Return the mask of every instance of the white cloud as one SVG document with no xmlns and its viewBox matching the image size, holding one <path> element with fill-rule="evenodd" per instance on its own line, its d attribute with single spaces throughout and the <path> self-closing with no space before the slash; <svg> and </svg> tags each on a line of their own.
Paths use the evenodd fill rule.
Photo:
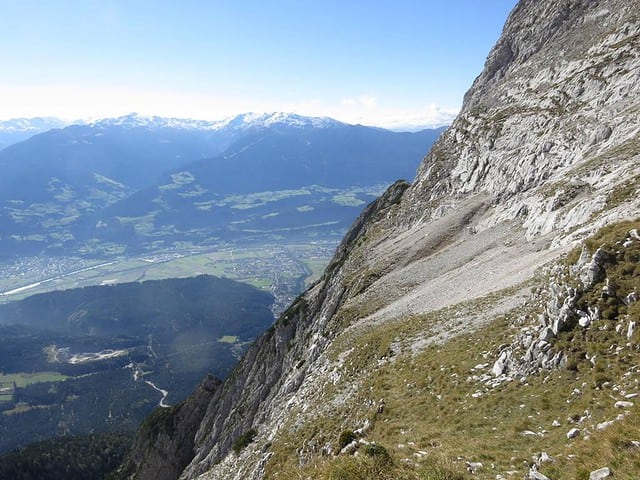
<svg viewBox="0 0 640 480">
<path fill-rule="evenodd" d="M 411 110 L 379 105 L 375 97 L 361 96 L 357 97 L 344 99 L 337 105 L 318 101 L 289 105 L 288 110 L 302 115 L 321 116 L 329 116 L 348 123 L 378 126 L 395 130 L 416 130 L 424 128 L 431 128 L 449 124 L 453 121 L 459 110 L 458 108 L 441 107 L 434 104 L 425 105 Z"/>
<path fill-rule="evenodd" d="M 362 95 L 355 98 L 346 98 L 341 101 L 341 105 L 349 107 L 356 107 L 354 106 L 364 107 L 370 109 L 374 109 L 377 105 L 377 98 L 369 95 Z"/>
<path fill-rule="evenodd" d="M 313 99 L 296 103 L 268 101 L 200 94 L 188 94 L 178 92 L 111 87 L 89 87 L 70 85 L 36 86 L 8 86 L 0 84 L 0 101 L 2 118 L 45 116 L 56 116 L 66 120 L 91 119 L 123 115 L 133 112 L 142 114 L 215 120 L 246 112 L 262 112 L 285 111 L 311 116 L 329 116 L 348 123 L 357 123 L 400 130 L 411 130 L 442 125 L 450 123 L 457 113 L 457 109 L 430 104 L 414 109 L 402 109 L 382 104 L 377 97 L 365 94 L 332 102 L 321 99 Z"/>
<path fill-rule="evenodd" d="M 151 115 L 200 118 L 205 119 L 219 119 L 236 113 L 258 109 L 263 110 L 263 105 L 242 99 L 201 95 L 192 95 L 173 92 L 110 87 L 90 87 L 63 85 L 28 87 L 0 86 L 0 104 L 2 108 L 1 115 L 6 118 L 42 116 L 56 116 L 68 120 L 109 117 L 122 115 L 134 112 Z"/>
</svg>

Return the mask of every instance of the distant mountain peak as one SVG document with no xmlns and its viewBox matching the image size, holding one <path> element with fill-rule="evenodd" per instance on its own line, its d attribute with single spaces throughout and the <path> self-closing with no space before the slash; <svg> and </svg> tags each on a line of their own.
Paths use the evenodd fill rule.
<svg viewBox="0 0 640 480">
<path fill-rule="evenodd" d="M 168 128 L 192 130 L 216 130 L 220 128 L 224 122 L 168 117 L 152 116 L 142 115 L 134 112 L 123 116 L 111 118 L 105 118 L 89 123 L 93 127 L 104 128 L 116 126 L 128 128 Z"/>
<path fill-rule="evenodd" d="M 0 122 L 0 132 L 11 133 L 38 133 L 53 128 L 62 128 L 69 123 L 54 117 L 35 117 L 33 118 L 17 118 L 1 121 Z"/>
<path fill-rule="evenodd" d="M 263 128 L 275 126 L 281 126 L 302 128 L 306 127 L 321 128 L 329 128 L 347 125 L 329 117 L 309 117 L 291 113 L 278 112 L 266 113 L 255 113 L 251 112 L 238 115 L 226 121 L 225 126 L 228 127 L 241 129 L 258 128 Z"/>
<path fill-rule="evenodd" d="M 118 117 L 100 119 L 89 124 L 94 127 L 103 128 L 118 126 L 128 128 L 170 128 L 192 130 L 220 130 L 226 128 L 237 130 L 246 130 L 256 128 L 267 128 L 277 126 L 299 128 L 309 127 L 314 128 L 330 128 L 338 126 L 342 126 L 346 124 L 327 117 L 307 117 L 296 114 L 279 112 L 267 113 L 255 113 L 251 112 L 215 121 L 154 116 L 149 116 L 133 113 Z"/>
</svg>

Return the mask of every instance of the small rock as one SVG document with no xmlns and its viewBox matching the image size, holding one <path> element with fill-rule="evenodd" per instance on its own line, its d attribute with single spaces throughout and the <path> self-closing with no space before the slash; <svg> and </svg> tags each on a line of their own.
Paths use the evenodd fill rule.
<svg viewBox="0 0 640 480">
<path fill-rule="evenodd" d="M 597 424 L 596 428 L 598 431 L 602 431 L 614 424 L 615 420 L 609 420 L 611 421 L 607 421 L 600 423 Z"/>
<path fill-rule="evenodd" d="M 510 359 L 511 351 L 506 350 L 501 353 L 499 357 L 493 365 L 491 373 L 496 377 L 497 377 L 503 374 L 506 368 L 508 360 Z"/>
<path fill-rule="evenodd" d="M 625 401 L 618 401 L 614 403 L 615 408 L 629 408 L 633 406 L 634 404 L 633 402 Z"/>
<path fill-rule="evenodd" d="M 591 322 L 591 318 L 587 315 L 583 316 L 580 316 L 580 317 L 578 321 L 579 325 L 584 328 L 588 328 L 590 326 Z"/>
<path fill-rule="evenodd" d="M 479 470 L 483 468 L 483 464 L 479 462 L 470 462 L 466 462 L 467 467 L 467 471 L 473 474 L 474 474 Z"/>
<path fill-rule="evenodd" d="M 555 336 L 555 335 L 552 328 L 550 327 L 545 327 L 540 334 L 539 339 L 545 342 L 548 342 L 552 340 Z"/>
<path fill-rule="evenodd" d="M 561 425 L 561 424 L 557 419 L 553 421 L 552 424 L 553 427 L 560 427 Z"/>
<path fill-rule="evenodd" d="M 590 473 L 589 480 L 603 480 L 611 477 L 611 472 L 609 468 L 607 467 L 603 467 Z"/>
<path fill-rule="evenodd" d="M 359 447 L 359 443 L 356 439 L 348 444 L 340 450 L 340 455 L 346 455 L 354 453 L 358 448 Z"/>
<path fill-rule="evenodd" d="M 631 339 L 635 331 L 636 327 L 636 322 L 634 321 L 630 321 L 628 326 L 627 333 L 627 339 Z"/>
<path fill-rule="evenodd" d="M 573 428 L 569 430 L 566 435 L 567 439 L 571 439 L 575 438 L 580 435 L 580 429 L 576 428 Z"/>
<path fill-rule="evenodd" d="M 638 296 L 636 292 L 634 291 L 630 293 L 623 299 L 623 301 L 627 306 L 632 304 L 638 301 Z"/>
<path fill-rule="evenodd" d="M 553 459 L 549 456 L 547 452 L 542 452 L 538 458 L 535 461 L 538 466 L 544 463 L 551 462 L 553 462 Z"/>
<path fill-rule="evenodd" d="M 525 477 L 529 480 L 550 480 L 548 477 L 543 474 L 539 472 L 535 466 L 533 466 L 528 473 L 527 477 Z"/>
</svg>

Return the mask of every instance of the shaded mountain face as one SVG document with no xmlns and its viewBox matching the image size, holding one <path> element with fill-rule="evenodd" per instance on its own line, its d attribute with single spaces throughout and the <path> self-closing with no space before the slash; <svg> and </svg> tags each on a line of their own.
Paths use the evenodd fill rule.
<svg viewBox="0 0 640 480">
<path fill-rule="evenodd" d="M 173 241 L 199 241 L 253 239 L 272 240 L 283 234 L 289 239 L 331 234 L 346 229 L 365 204 L 372 201 L 389 182 L 399 177 L 411 177 L 416 160 L 425 146 L 434 142 L 440 130 L 431 130 L 415 133 L 399 133 L 359 126 L 334 125 L 330 128 L 303 128 L 277 125 L 269 128 L 256 129 L 228 148 L 226 152 L 216 157 L 193 162 L 165 176 L 152 187 L 140 191 L 112 205 L 96 217 L 97 227 L 87 234 L 111 240 L 125 238 L 131 242 L 150 243 L 163 239 L 168 246 Z M 131 225 L 137 219 L 139 225 Z"/>
<path fill-rule="evenodd" d="M 82 288 L 35 295 L 20 301 L 0 305 L 0 451 L 5 451 L 39 440 L 55 436 L 105 431 L 131 431 L 160 403 L 165 408 L 179 403 L 198 385 L 203 376 L 210 373 L 221 379 L 225 377 L 251 342 L 268 328 L 274 321 L 270 308 L 274 300 L 271 294 L 245 284 L 226 279 L 203 275 L 184 279 L 171 279 Z M 205 392 L 211 392 L 219 381 L 211 379 L 203 387 Z"/>
<path fill-rule="evenodd" d="M 284 312 L 275 326 L 252 346 L 228 380 L 214 393 L 195 437 L 194 458 L 181 475 L 182 479 L 337 478 L 463 478 L 470 470 L 479 478 L 513 475 L 528 478 L 586 478 L 593 472 L 610 468 L 617 476 L 638 477 L 638 451 L 625 447 L 637 434 L 637 409 L 628 401 L 638 393 L 637 344 L 634 321 L 637 262 L 640 107 L 640 19 L 636 2 L 616 0 L 523 0 L 515 7 L 483 70 L 467 94 L 459 117 L 430 150 L 411 185 L 395 183 L 352 226 L 322 278 Z M 588 444 L 573 439 L 589 434 Z"/>
<path fill-rule="evenodd" d="M 110 242 L 118 252 L 173 246 L 177 236 L 184 242 L 200 243 L 214 241 L 249 219 L 245 229 L 272 234 L 280 229 L 302 229 L 310 225 L 322 224 L 343 230 L 357 214 L 360 208 L 396 178 L 412 174 L 424 151 L 437 137 L 441 130 L 412 133 L 395 133 L 379 129 L 348 125 L 329 119 L 280 114 L 264 115 L 246 114 L 224 122 L 205 122 L 179 119 L 147 118 L 134 115 L 50 131 L 11 146 L 0 152 L 0 166 L 3 172 L 0 182 L 0 242 L 3 256 L 46 252 L 60 254 L 105 254 L 92 248 L 97 243 Z M 298 202 L 299 190 L 315 186 L 331 191 L 310 192 L 311 197 Z M 261 225 L 260 219 L 279 216 L 281 209 L 288 209 L 275 225 Z M 261 208 L 267 201 L 282 203 Z"/>
</svg>

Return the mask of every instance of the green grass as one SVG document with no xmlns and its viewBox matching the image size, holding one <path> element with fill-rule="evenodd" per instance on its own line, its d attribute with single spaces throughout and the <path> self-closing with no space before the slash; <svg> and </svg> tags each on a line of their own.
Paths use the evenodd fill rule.
<svg viewBox="0 0 640 480">
<path fill-rule="evenodd" d="M 52 407 L 49 405 L 33 405 L 33 406 L 23 402 L 18 402 L 13 409 L 2 412 L 3 415 L 11 415 L 18 414 L 26 412 L 37 409 L 46 409 Z"/>
<path fill-rule="evenodd" d="M 218 342 L 222 343 L 226 343 L 233 344 L 237 343 L 239 339 L 240 338 L 236 336 L 226 335 L 218 339 Z"/>
<path fill-rule="evenodd" d="M 139 235 L 149 235 L 154 232 L 155 221 L 155 217 L 160 211 L 156 210 L 144 216 L 136 217 L 122 217 L 118 216 L 116 218 L 121 225 L 132 225 L 135 231 Z"/>
<path fill-rule="evenodd" d="M 616 321 L 639 320 L 638 302 L 624 310 L 619 304 L 616 317 L 605 316 L 587 329 L 578 328 L 560 335 L 553 346 L 567 353 L 571 361 L 567 368 L 543 370 L 522 380 L 513 380 L 491 388 L 478 378 L 489 372 L 503 345 L 509 345 L 527 322 L 535 323 L 545 301 L 532 301 L 476 330 L 464 324 L 468 317 L 513 293 L 512 289 L 426 315 L 410 317 L 364 329 L 343 330 L 325 354 L 333 362 L 341 361 L 338 382 L 326 380 L 311 408 L 297 409 L 269 449 L 273 454 L 267 465 L 267 478 L 290 479 L 302 478 L 355 480 L 368 478 L 455 479 L 474 478 L 492 480 L 499 474 L 508 478 L 505 472 L 516 472 L 511 478 L 523 478 L 531 466 L 533 456 L 546 451 L 555 461 L 540 468 L 551 478 L 589 479 L 589 472 L 607 465 L 617 478 L 640 479 L 640 449 L 631 442 L 640 440 L 640 405 L 636 402 L 625 419 L 600 432 L 595 425 L 614 419 L 622 412 L 613 405 L 627 393 L 640 393 L 640 334 L 627 339 L 625 329 L 619 333 L 615 330 Z M 586 242 L 591 251 L 603 244 L 613 255 L 606 272 L 623 294 L 640 290 L 640 249 L 637 245 L 621 248 L 630 228 L 640 228 L 638 220 L 607 226 Z M 331 445 L 334 452 L 345 443 L 345 434 L 362 426 L 367 419 L 372 426 L 364 438 L 383 447 L 390 460 L 378 466 L 361 450 L 359 456 L 322 457 L 318 451 L 301 467 L 298 457 L 302 447 Z M 430 338 L 440 329 L 460 328 L 464 333 L 442 343 L 432 343 L 414 351 L 411 347 L 417 337 Z M 465 461 L 480 462 L 485 466 L 473 476 L 465 472 Z M 569 441 L 565 433 L 575 426 L 590 434 Z M 548 279 L 541 274 L 530 287 L 546 287 Z M 593 290 L 599 297 L 603 285 L 596 285 Z M 379 412 L 380 399 L 384 399 L 384 408 Z M 580 424 L 574 423 L 588 412 Z M 358 312 L 352 312 L 355 318 L 362 318 Z M 596 303 L 597 297 L 584 299 Z"/>
<path fill-rule="evenodd" d="M 21 372 L 23 373 L 5 374 L 0 373 L 0 403 L 5 402 L 10 402 L 14 400 L 14 386 L 18 388 L 23 388 L 29 385 L 37 383 L 53 382 L 57 382 L 65 380 L 69 377 L 56 372 L 45 372 L 29 373 Z M 30 410 L 32 407 L 27 404 L 19 403 L 13 409 L 3 412 L 4 414 L 21 413 L 19 412 Z"/>
<path fill-rule="evenodd" d="M 69 377 L 56 372 L 46 372 L 26 373 L 7 374 L 0 374 L 0 384 L 11 385 L 15 382 L 17 387 L 24 387 L 31 384 L 47 382 L 56 382 L 65 380 Z"/>
<path fill-rule="evenodd" d="M 637 198 L 640 187 L 640 176 L 636 176 L 630 179 L 627 179 L 622 183 L 616 186 L 610 193 L 607 200 L 606 208 L 611 209 L 626 202 Z"/>
<path fill-rule="evenodd" d="M 340 205 L 346 206 L 357 207 L 365 204 L 366 202 L 358 198 L 355 193 L 347 193 L 345 194 L 336 195 L 332 197 L 332 201 Z"/>
</svg>

